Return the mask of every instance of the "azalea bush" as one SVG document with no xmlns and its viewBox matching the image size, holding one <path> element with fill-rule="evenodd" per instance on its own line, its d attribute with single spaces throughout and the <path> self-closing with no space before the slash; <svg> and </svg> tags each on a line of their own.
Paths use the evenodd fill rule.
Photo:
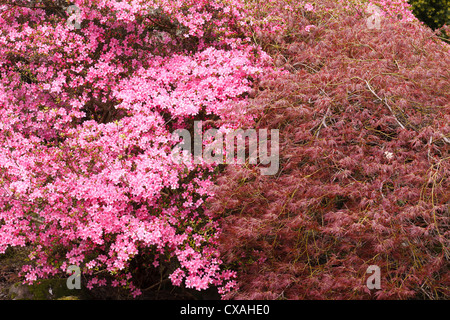
<svg viewBox="0 0 450 320">
<path fill-rule="evenodd" d="M 235 274 L 222 266 L 217 246 L 220 227 L 214 214 L 204 212 L 202 204 L 211 194 L 213 166 L 204 164 L 176 163 L 171 158 L 172 132 L 177 129 L 191 129 L 194 120 L 222 120 L 224 126 L 240 126 L 252 121 L 252 116 L 245 116 L 245 101 L 253 81 L 266 66 L 268 57 L 235 29 L 240 14 L 231 3 L 219 1 L 90 1 L 78 0 L 71 3 L 64 1 L 2 1 L 0 8 L 0 112 L 2 120 L 0 126 L 0 254 L 10 247 L 25 246 L 31 248 L 30 263 L 24 267 L 23 274 L 28 284 L 40 279 L 64 274 L 70 264 L 79 266 L 89 288 L 106 285 L 129 288 L 134 297 L 153 285 L 151 271 L 178 286 L 202 290 L 215 285 L 223 293 L 233 288 Z"/>
<path fill-rule="evenodd" d="M 261 116 L 256 124 L 262 128 L 280 129 L 280 170 L 275 176 L 260 176 L 256 166 L 227 166 L 216 184 L 214 199 L 208 202 L 210 212 L 221 212 L 223 229 L 220 247 L 224 260 L 237 271 L 239 289 L 226 296 L 235 299 L 447 299 L 450 295 L 450 216 L 450 98 L 449 45 L 439 39 L 416 19 L 406 19 L 389 13 L 398 11 L 376 2 L 384 13 L 379 28 L 369 28 L 367 22 L 372 13 L 366 11 L 368 3 L 352 1 L 344 5 L 335 1 L 315 1 L 293 13 L 289 10 L 278 10 L 278 20 L 287 21 L 286 28 L 274 31 L 269 28 L 254 32 L 254 37 L 274 59 L 276 65 L 287 72 L 283 75 L 267 73 L 257 85 L 255 96 L 248 107 Z M 367 285 L 369 265 L 380 267 L 381 287 L 370 290 Z M 284 9 L 285 1 L 270 1 Z M 262 16 L 261 26 L 269 22 Z"/>
</svg>

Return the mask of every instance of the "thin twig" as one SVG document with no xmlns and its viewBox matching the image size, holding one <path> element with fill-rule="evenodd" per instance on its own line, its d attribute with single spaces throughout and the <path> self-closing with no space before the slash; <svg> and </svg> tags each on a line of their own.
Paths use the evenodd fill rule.
<svg viewBox="0 0 450 320">
<path fill-rule="evenodd" d="M 159 282 L 154 284 L 147 288 L 141 290 L 144 291 L 150 290 L 156 287 L 161 285 L 161 284 L 170 280 L 171 279 L 168 278 L 164 279 Z"/>
<path fill-rule="evenodd" d="M 448 144 L 450 144 L 450 139 L 449 139 L 445 136 L 442 134 L 441 135 L 442 139 Z"/>
<path fill-rule="evenodd" d="M 44 223 L 44 220 L 39 219 L 32 216 L 30 216 L 31 220 L 40 224 Z"/>
<path fill-rule="evenodd" d="M 306 67 L 312 70 L 316 73 L 320 72 L 319 71 L 313 68 L 306 64 L 298 62 L 299 63 L 296 63 L 293 65 L 294 69 L 297 65 L 301 65 Z"/>
<path fill-rule="evenodd" d="M 369 81 L 364 80 L 368 88 L 372 93 L 373 94 L 388 107 L 389 111 L 391 112 L 394 117 L 396 121 L 400 126 L 402 129 L 406 129 L 404 125 L 398 120 L 390 105 L 387 103 L 386 99 L 383 99 L 379 97 L 373 89 L 368 82 Z"/>
</svg>

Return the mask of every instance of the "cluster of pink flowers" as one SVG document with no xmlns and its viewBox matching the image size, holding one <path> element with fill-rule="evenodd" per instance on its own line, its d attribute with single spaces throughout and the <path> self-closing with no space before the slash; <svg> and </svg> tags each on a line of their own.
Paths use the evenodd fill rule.
<svg viewBox="0 0 450 320">
<path fill-rule="evenodd" d="M 32 8 L 13 4 L 3 5 L 0 10 L 0 117 L 0 253 L 13 246 L 30 246 L 32 263 L 22 270 L 28 282 L 66 272 L 68 265 L 79 265 L 83 274 L 93 276 L 86 286 L 106 285 L 106 278 L 114 275 L 112 285 L 129 288 L 134 296 L 140 294 L 140 284 L 133 282 L 131 265 L 136 257 L 145 256 L 153 268 L 165 264 L 172 273 L 169 277 L 174 284 L 202 290 L 212 285 L 220 288 L 223 293 L 233 288 L 235 274 L 224 271 L 216 248 L 220 227 L 215 216 L 204 212 L 202 204 L 212 193 L 211 166 L 178 164 L 171 161 L 171 131 L 180 128 L 189 128 L 194 119 L 218 119 L 225 125 L 250 123 L 253 117 L 243 112 L 252 83 L 267 64 L 267 56 L 255 45 L 240 37 L 236 27 L 242 5 L 237 1 L 222 2 L 200 1 L 153 1 L 77 0 L 74 4 L 80 8 L 80 29 L 69 28 L 67 22 L 44 8 Z"/>
</svg>

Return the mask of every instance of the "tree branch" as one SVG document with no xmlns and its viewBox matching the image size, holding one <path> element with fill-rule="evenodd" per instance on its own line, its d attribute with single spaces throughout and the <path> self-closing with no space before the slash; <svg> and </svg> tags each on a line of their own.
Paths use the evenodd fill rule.
<svg viewBox="0 0 450 320">
<path fill-rule="evenodd" d="M 392 114 L 394 117 L 396 121 L 400 126 L 402 129 L 406 129 L 404 125 L 398 120 L 390 105 L 387 102 L 385 98 L 384 100 L 378 96 L 370 85 L 368 81 L 364 80 L 368 88 L 371 92 L 374 95 L 387 106 L 389 110 Z"/>
</svg>

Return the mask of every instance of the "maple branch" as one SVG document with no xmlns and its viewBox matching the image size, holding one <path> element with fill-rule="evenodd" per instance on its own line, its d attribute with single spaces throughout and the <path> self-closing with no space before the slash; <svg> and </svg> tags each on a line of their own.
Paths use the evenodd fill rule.
<svg viewBox="0 0 450 320">
<path fill-rule="evenodd" d="M 316 137 L 318 137 L 321 129 L 323 125 L 326 129 L 327 127 L 326 122 L 326 118 L 327 118 L 330 111 L 330 106 L 329 106 L 322 119 L 318 129 L 317 130 L 315 134 Z M 320 89 L 323 93 L 329 97 L 329 95 L 322 89 Z"/>
<path fill-rule="evenodd" d="M 445 135 L 441 134 L 441 136 L 445 143 L 446 142 L 448 144 L 450 144 L 450 139 L 448 139 Z"/>
<path fill-rule="evenodd" d="M 320 124 L 318 129 L 317 130 L 315 134 L 316 137 L 318 137 L 321 129 L 323 125 L 326 129 L 327 125 L 326 124 L 326 119 L 328 116 L 330 109 L 330 108 L 329 106 L 323 117 Z"/>
<path fill-rule="evenodd" d="M 406 129 L 404 125 L 398 120 L 390 105 L 387 103 L 386 98 L 383 99 L 377 95 L 373 89 L 370 85 L 368 81 L 364 80 L 368 88 L 372 93 L 373 94 L 386 105 L 394 117 L 396 121 L 400 126 L 402 129 Z M 441 137 L 445 143 L 450 144 L 450 139 L 445 136 L 445 135 L 441 133 Z"/>
<path fill-rule="evenodd" d="M 389 111 L 391 112 L 394 117 L 396 121 L 400 126 L 402 129 L 406 129 L 404 125 L 398 120 L 390 105 L 387 102 L 385 98 L 383 101 L 383 99 L 379 97 L 370 85 L 368 81 L 364 80 L 368 88 L 372 93 L 373 94 L 388 107 Z"/>
</svg>

